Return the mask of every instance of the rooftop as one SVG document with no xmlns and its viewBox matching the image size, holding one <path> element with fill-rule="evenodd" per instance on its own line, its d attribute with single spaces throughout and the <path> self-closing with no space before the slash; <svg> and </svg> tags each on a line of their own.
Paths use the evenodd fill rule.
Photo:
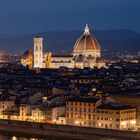
<svg viewBox="0 0 140 140">
<path fill-rule="evenodd" d="M 135 109 L 135 107 L 129 105 L 119 104 L 110 103 L 108 104 L 104 104 L 99 106 L 98 109 L 103 109 L 116 110 L 124 110 L 131 109 Z"/>
<path fill-rule="evenodd" d="M 80 102 L 91 103 L 95 103 L 100 99 L 93 97 L 85 98 L 79 97 L 75 97 L 77 98 L 73 98 L 67 101 L 68 102 Z"/>
</svg>

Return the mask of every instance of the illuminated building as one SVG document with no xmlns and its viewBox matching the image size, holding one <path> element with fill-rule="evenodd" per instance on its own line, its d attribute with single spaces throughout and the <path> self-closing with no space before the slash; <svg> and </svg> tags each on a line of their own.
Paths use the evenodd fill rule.
<svg viewBox="0 0 140 140">
<path fill-rule="evenodd" d="M 103 59 L 101 57 L 101 51 L 100 46 L 97 40 L 91 35 L 87 24 L 86 26 L 83 35 L 77 40 L 74 46 L 72 55 L 53 55 L 52 52 L 43 52 L 43 38 L 39 37 L 40 38 L 34 38 L 34 56 L 33 60 L 31 59 L 33 62 L 33 68 L 57 68 L 61 67 L 76 68 L 80 68 L 89 67 L 91 68 L 96 67 L 98 68 L 105 67 L 105 63 Z M 31 68 L 31 61 L 29 61 L 29 57 L 33 55 L 29 55 L 29 51 L 28 51 L 24 53 L 21 59 L 21 63 L 26 66 L 26 65 L 30 65 L 29 68 Z"/>
<path fill-rule="evenodd" d="M 14 105 L 14 101 L 12 100 L 7 100 L 5 101 L 0 101 L 0 115 L 3 114 L 3 111 L 13 107 Z"/>
<path fill-rule="evenodd" d="M 43 38 L 39 37 L 40 38 L 34 38 L 34 68 L 43 68 Z"/>
<path fill-rule="evenodd" d="M 117 104 L 111 103 L 105 104 L 101 104 L 100 100 L 99 100 L 96 98 L 80 98 L 78 99 L 73 99 L 67 102 L 66 105 L 66 121 L 67 125 L 81 126 L 86 127 L 104 128 L 109 129 L 120 129 L 118 130 L 125 129 L 135 129 L 136 127 L 136 110 L 134 107 L 127 105 Z"/>
<path fill-rule="evenodd" d="M 29 51 L 27 51 L 22 55 L 21 62 L 24 66 L 28 66 L 30 69 L 33 68 L 33 59 L 34 61 L 33 52 L 31 48 Z"/>
<path fill-rule="evenodd" d="M 90 34 L 89 29 L 87 24 L 84 31 L 84 33 L 76 42 L 74 46 L 73 54 L 74 62 L 74 66 L 79 68 L 90 67 L 104 67 L 104 62 L 101 58 L 101 53 L 100 46 L 97 40 Z"/>
<path fill-rule="evenodd" d="M 31 111 L 31 106 L 25 104 L 21 104 L 23 105 L 20 105 L 19 114 L 19 119 L 22 120 L 26 120 L 29 115 L 30 115 Z"/>
</svg>

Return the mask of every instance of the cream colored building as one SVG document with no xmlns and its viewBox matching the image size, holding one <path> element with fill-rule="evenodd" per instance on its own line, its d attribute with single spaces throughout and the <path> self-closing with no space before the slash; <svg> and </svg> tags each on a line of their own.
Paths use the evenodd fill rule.
<svg viewBox="0 0 140 140">
<path fill-rule="evenodd" d="M 34 63 L 33 67 L 35 68 L 39 68 L 37 67 L 42 68 L 43 68 L 43 38 L 41 37 L 37 37 L 39 38 L 34 38 L 34 62 L 33 65 Z"/>
<path fill-rule="evenodd" d="M 112 98 L 118 102 L 118 103 L 122 103 L 130 105 L 134 105 L 136 108 L 136 113 L 137 111 L 136 115 L 137 121 L 137 125 L 140 129 L 140 100 L 139 96 L 135 95 L 127 96 L 129 95 L 119 95 L 121 96 L 117 95 L 118 96 L 112 95 Z"/>
<path fill-rule="evenodd" d="M 3 111 L 7 109 L 9 109 L 15 105 L 13 100 L 7 100 L 5 101 L 0 101 L 0 114 L 3 114 Z"/>
<path fill-rule="evenodd" d="M 130 129 L 136 129 L 136 109 L 133 107 L 127 105 L 115 104 L 112 104 L 108 105 L 103 105 L 99 106 L 96 110 L 96 127 L 100 128 L 113 129 L 127 130 Z"/>
<path fill-rule="evenodd" d="M 103 105 L 98 102 L 101 102 L 97 99 L 95 98 L 91 98 L 89 99 L 75 99 L 71 100 L 66 103 L 66 124 L 69 125 L 79 126 L 86 127 L 104 128 L 111 129 L 135 129 L 136 127 L 136 109 L 133 107 L 127 105 L 115 104 L 112 103 L 104 104 Z"/>
<path fill-rule="evenodd" d="M 38 109 L 40 108 L 34 108 L 36 109 L 32 109 L 31 114 L 31 120 L 37 122 L 43 122 L 44 120 L 44 115 L 42 111 L 43 110 Z"/>
<path fill-rule="evenodd" d="M 29 105 L 23 104 L 21 105 L 20 105 L 19 118 L 21 120 L 28 120 L 28 119 L 31 114 L 31 106 Z"/>
<path fill-rule="evenodd" d="M 74 46 L 73 50 L 72 55 L 53 55 L 52 52 L 43 52 L 43 39 L 42 37 L 38 37 L 34 38 L 34 50 L 33 54 L 30 50 L 30 54 L 29 51 L 27 51 L 23 54 L 21 59 L 21 63 L 26 66 L 27 65 L 28 65 L 30 69 L 32 65 L 32 68 L 58 68 L 62 67 L 75 68 L 81 68 L 88 67 L 92 68 L 95 67 L 102 68 L 100 67 L 105 67 L 105 63 L 103 59 L 101 57 L 101 50 L 100 46 L 98 42 L 91 34 L 89 30 L 88 25 L 86 25 L 83 35 L 77 40 Z"/>
</svg>

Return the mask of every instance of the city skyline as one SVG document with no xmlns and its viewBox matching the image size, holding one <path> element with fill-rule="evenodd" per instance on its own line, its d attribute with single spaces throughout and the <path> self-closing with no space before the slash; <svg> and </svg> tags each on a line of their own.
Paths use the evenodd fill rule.
<svg viewBox="0 0 140 140">
<path fill-rule="evenodd" d="M 131 139 L 136 140 L 140 139 L 140 25 L 140 0 L 76 0 L 8 0 L 0 0 L 0 92 L 0 140 L 24 140 L 55 140 L 63 139 L 72 140 L 95 140 L 100 139 L 109 140 L 113 139 L 118 140 Z"/>
</svg>

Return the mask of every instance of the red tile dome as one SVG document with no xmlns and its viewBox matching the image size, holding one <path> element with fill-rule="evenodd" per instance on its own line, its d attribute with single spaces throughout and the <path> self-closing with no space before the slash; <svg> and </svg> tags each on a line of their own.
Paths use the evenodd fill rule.
<svg viewBox="0 0 140 140">
<path fill-rule="evenodd" d="M 88 25 L 86 25 L 84 34 L 77 40 L 74 46 L 74 52 L 85 51 L 83 52 L 88 51 L 96 51 L 94 52 L 99 51 L 100 51 L 100 46 L 97 40 L 90 34 L 89 30 Z"/>
</svg>

